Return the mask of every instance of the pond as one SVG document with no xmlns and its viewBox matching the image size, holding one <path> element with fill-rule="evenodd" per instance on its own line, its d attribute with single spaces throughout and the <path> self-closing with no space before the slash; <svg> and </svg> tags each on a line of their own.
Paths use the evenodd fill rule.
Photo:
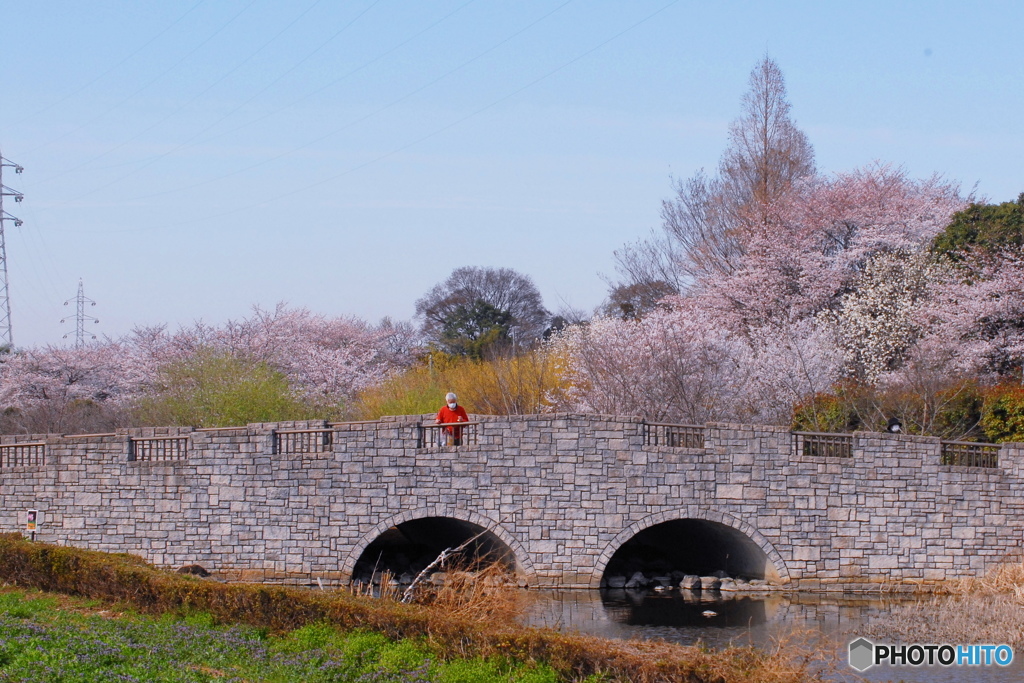
<svg viewBox="0 0 1024 683">
<path fill-rule="evenodd" d="M 1024 681 L 1024 647 L 1010 666 L 873 666 L 859 674 L 847 665 L 847 645 L 876 627 L 909 602 L 920 601 L 919 597 L 889 594 L 858 594 L 791 592 L 770 594 L 724 596 L 718 592 L 692 593 L 685 591 L 655 591 L 622 590 L 530 591 L 534 598 L 523 617 L 524 623 L 618 639 L 642 638 L 658 639 L 690 645 L 702 642 L 712 647 L 724 647 L 730 644 L 773 647 L 779 642 L 799 642 L 835 653 L 837 674 L 828 676 L 837 680 L 858 680 L 858 675 L 872 681 L 900 680 L 924 683 L 951 683 L 968 680 L 983 683 L 1006 683 Z M 868 639 L 878 643 L 911 644 L 915 639 L 891 640 L 874 636 Z M 932 616 L 925 612 L 925 618 L 943 619 L 940 598 Z"/>
</svg>

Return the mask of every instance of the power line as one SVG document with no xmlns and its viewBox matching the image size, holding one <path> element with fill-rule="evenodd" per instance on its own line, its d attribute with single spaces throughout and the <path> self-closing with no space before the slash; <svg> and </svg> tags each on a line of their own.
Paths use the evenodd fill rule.
<svg viewBox="0 0 1024 683">
<path fill-rule="evenodd" d="M 276 42 L 280 37 L 323 1 L 316 0 L 313 4 L 308 7 L 271 38 L 264 42 L 259 48 L 252 52 L 228 71 L 194 95 L 189 99 L 146 128 L 116 145 L 107 149 L 99 154 L 73 167 L 49 176 L 42 182 L 50 182 L 67 174 L 75 172 L 88 166 L 122 148 L 169 120 L 173 120 L 183 110 L 235 73 L 269 46 Z M 137 168 L 127 175 L 118 179 L 123 179 L 137 173 L 141 169 Z M 160 155 L 157 159 L 167 156 L 175 150 L 171 150 Z M 204 132 L 216 124 L 212 124 L 201 132 Z M 120 166 L 125 164 L 118 164 L 112 167 Z"/>
<path fill-rule="evenodd" d="M 76 314 L 75 318 L 76 322 L 75 333 L 75 348 L 79 349 L 83 347 L 85 343 L 85 324 L 87 320 L 98 324 L 99 320 L 91 316 L 85 315 L 85 305 L 88 304 L 95 306 L 96 302 L 84 296 L 84 288 L 82 279 L 80 278 L 78 286 L 77 296 L 73 299 L 65 300 L 63 305 L 68 306 L 73 300 L 76 305 Z M 66 339 L 71 333 L 68 333 L 62 337 Z M 96 339 L 96 335 L 92 335 L 91 339 Z M 63 324 L 66 318 L 59 321 Z"/>
<path fill-rule="evenodd" d="M 132 59 L 156 41 L 184 19 L 206 0 L 199 0 L 182 15 L 142 45 L 108 69 L 57 100 L 36 111 L 22 120 L 17 122 L 19 125 L 28 121 L 35 120 L 43 113 L 65 102 L 88 88 Z"/>
<path fill-rule="evenodd" d="M 13 338 L 11 326 L 11 313 L 9 295 L 8 274 L 5 239 L 3 227 L 5 221 L 12 221 L 16 227 L 21 226 L 23 221 L 3 210 L 3 196 L 13 196 L 16 203 L 23 201 L 23 194 L 4 185 L 3 180 L 3 168 L 8 167 L 14 168 L 16 174 L 20 174 L 24 171 L 23 167 L 6 159 L 0 153 L 0 347 L 9 350 L 13 348 Z"/>
<path fill-rule="evenodd" d="M 204 216 L 200 219 L 183 220 L 157 227 L 114 230 L 108 231 L 113 233 L 160 229 L 189 225 L 202 221 L 209 221 L 235 214 L 245 209 L 265 206 L 284 197 L 289 197 L 350 175 L 398 154 L 451 129 L 514 97 L 573 65 L 632 31 L 678 3 L 681 0 L 669 0 L 667 3 L 592 47 L 528 82 L 453 121 L 407 143 L 347 169 L 315 182 L 275 196 L 273 200 L 266 200 L 242 207 Z M 292 153 L 288 152 L 212 180 L 219 180 L 262 165 Z M 291 152 L 307 147 L 332 135 L 356 122 L 351 122 L 344 127 L 297 148 Z M 187 187 L 145 196 L 146 198 L 197 187 L 206 183 L 198 183 Z M 428 86 L 464 67 L 466 62 L 434 80 Z M 395 102 L 408 98 L 412 94 L 407 94 Z M 480 55 L 468 61 L 475 61 Z M 396 102 L 381 108 L 392 106 Z M 422 86 L 417 92 L 427 86 Z"/>
<path fill-rule="evenodd" d="M 524 84 L 449 123 L 382 154 L 318 181 L 295 189 L 280 196 L 292 196 L 350 175 L 396 155 L 454 128 L 512 98 L 573 65 L 639 27 L 678 3 L 681 0 L 670 0 L 663 5 L 588 49 Z M 503 40 L 416 89 L 365 115 L 349 122 L 330 132 L 295 148 L 241 168 L 194 184 L 161 191 L 138 197 L 133 197 L 132 201 L 143 200 L 201 187 L 265 165 L 323 141 L 340 132 L 366 120 L 408 99 L 462 69 L 516 37 L 568 4 L 568 0 Z M 265 206 L 274 200 L 266 200 L 252 204 L 207 215 L 199 219 L 188 219 L 146 228 L 128 228 L 103 231 L 109 233 L 121 233 L 163 229 L 205 222 L 236 214 L 242 210 Z M 114 185 L 115 181 L 99 189 Z"/>
<path fill-rule="evenodd" d="M 133 197 L 130 201 L 139 201 L 189 190 L 233 177 L 274 162 L 320 143 L 342 132 L 368 120 L 406 101 L 483 58 L 518 37 L 574 1 L 564 0 L 561 4 L 500 41 L 422 85 L 379 107 L 303 144 L 246 166 L 190 185 L 160 191 L 145 195 Z M 141 169 L 137 169 L 129 173 L 121 176 L 103 186 L 89 190 L 90 194 L 111 187 L 122 180 L 135 174 Z M 333 82 L 297 100 L 301 101 L 333 84 Z M 171 150 L 139 168 L 145 167 L 176 150 Z M 341 78 L 351 75 L 363 68 L 364 64 Z M 75 201 L 86 195 L 82 195 L 65 201 L 67 203 Z"/>
<path fill-rule="evenodd" d="M 69 204 L 93 193 L 113 186 L 125 179 L 135 176 L 141 171 L 179 151 L 190 147 L 195 141 L 246 106 L 302 65 L 348 29 L 378 4 L 380 0 L 375 1 L 301 59 L 262 87 L 258 91 L 213 122 L 174 147 L 143 161 L 141 165 L 99 187 L 91 189 L 84 194 L 63 201 L 59 204 Z M 201 141 L 208 143 L 225 135 L 242 129 L 264 120 L 300 103 L 358 73 L 403 47 L 460 11 L 476 0 L 468 0 L 456 8 L 400 43 L 320 87 L 236 127 L 213 135 Z M 192 185 L 162 191 L 131 199 L 142 200 L 186 190 L 230 177 L 255 168 L 251 165 L 227 174 Z M 318 141 L 314 141 L 255 165 L 260 166 L 307 147 Z M 333 135 L 363 120 L 359 119 L 328 135 Z M 81 164 L 73 169 L 59 173 L 54 178 L 79 169 L 86 164 Z M 106 167 L 113 168 L 138 163 L 133 161 Z"/>
<path fill-rule="evenodd" d="M 107 118 L 112 111 L 121 107 L 186 61 L 190 56 L 197 52 L 209 43 L 255 4 L 256 0 L 252 0 L 205 39 L 169 67 L 124 98 L 94 118 L 35 148 L 33 152 L 43 149 L 72 135 L 101 120 Z"/>
</svg>

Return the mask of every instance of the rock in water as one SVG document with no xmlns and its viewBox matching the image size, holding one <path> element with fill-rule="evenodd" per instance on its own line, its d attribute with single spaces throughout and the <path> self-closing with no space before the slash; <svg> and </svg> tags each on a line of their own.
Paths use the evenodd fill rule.
<svg viewBox="0 0 1024 683">
<path fill-rule="evenodd" d="M 701 590 L 701 578 L 695 575 L 685 575 L 679 584 L 679 588 L 686 590 Z"/>
<path fill-rule="evenodd" d="M 701 576 L 700 581 L 702 590 L 710 590 L 719 589 L 722 580 L 715 576 Z"/>
<path fill-rule="evenodd" d="M 648 586 L 650 582 L 641 572 L 635 572 L 625 584 L 625 588 L 644 588 Z"/>
</svg>

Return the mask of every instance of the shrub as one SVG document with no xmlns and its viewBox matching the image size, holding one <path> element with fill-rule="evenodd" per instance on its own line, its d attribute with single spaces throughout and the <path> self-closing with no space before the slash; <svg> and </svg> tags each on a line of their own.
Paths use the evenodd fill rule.
<svg viewBox="0 0 1024 683">
<path fill-rule="evenodd" d="M 982 411 L 981 424 L 986 437 L 993 442 L 997 443 L 1006 442 L 1024 442 L 1024 386 L 1017 384 L 1002 384 L 994 387 L 985 392 Z"/>
<path fill-rule="evenodd" d="M 982 437 L 978 427 L 982 417 L 982 392 L 978 385 L 970 380 L 947 379 L 940 383 L 927 387 L 898 384 L 882 387 L 850 383 L 837 385 L 831 393 L 818 394 L 794 408 L 792 427 L 796 431 L 849 432 L 857 430 L 885 432 L 889 418 L 896 417 L 901 421 L 904 433 L 960 440 L 972 440 Z"/>
<path fill-rule="evenodd" d="M 844 433 L 853 431 L 860 426 L 860 421 L 855 403 L 850 396 L 840 391 L 836 393 L 818 393 L 806 401 L 796 405 L 793 412 L 792 429 L 796 431 Z"/>
<path fill-rule="evenodd" d="M 439 409 L 447 392 L 454 391 L 469 412 L 497 415 L 533 414 L 548 410 L 550 396 L 561 389 L 561 380 L 552 358 L 544 347 L 516 355 L 484 360 L 475 360 L 435 353 L 426 358 L 423 363 L 392 378 L 381 385 L 362 391 L 358 397 L 354 417 L 365 420 L 376 419 L 384 415 L 421 414 L 434 412 Z"/>
<path fill-rule="evenodd" d="M 224 352 L 203 349 L 192 356 L 170 363 L 162 368 L 160 374 L 161 382 L 154 393 L 140 399 L 137 410 L 138 419 L 144 424 L 165 425 L 190 425 L 200 427 L 234 426 L 255 422 L 268 422 L 325 417 L 324 410 L 305 405 L 294 397 L 285 375 L 263 362 L 246 361 Z"/>
</svg>

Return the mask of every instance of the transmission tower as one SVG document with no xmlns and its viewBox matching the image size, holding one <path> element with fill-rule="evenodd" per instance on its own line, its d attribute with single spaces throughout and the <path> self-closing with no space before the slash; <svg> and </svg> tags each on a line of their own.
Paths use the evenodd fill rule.
<svg viewBox="0 0 1024 683">
<path fill-rule="evenodd" d="M 79 349 L 83 347 L 85 343 L 85 325 L 86 321 L 90 321 L 94 323 L 99 323 L 99 320 L 85 314 L 85 305 L 88 304 L 95 306 L 96 302 L 84 296 L 84 287 L 81 278 L 79 281 L 77 296 L 64 302 L 64 305 L 67 306 L 74 301 L 76 305 L 75 349 Z M 68 333 L 62 337 L 66 339 L 71 333 Z M 91 339 L 96 339 L 96 335 L 92 335 Z M 59 321 L 63 324 L 66 318 Z"/>
<path fill-rule="evenodd" d="M 3 168 L 12 167 L 17 175 L 24 171 L 23 167 L 8 160 L 0 154 L 0 349 L 9 350 L 13 348 L 7 262 L 4 229 L 4 223 L 11 220 L 17 228 L 22 225 L 22 221 L 4 210 L 3 205 L 3 198 L 9 196 L 14 197 L 15 202 L 20 202 L 24 199 L 21 193 L 10 188 L 3 184 Z"/>
</svg>

